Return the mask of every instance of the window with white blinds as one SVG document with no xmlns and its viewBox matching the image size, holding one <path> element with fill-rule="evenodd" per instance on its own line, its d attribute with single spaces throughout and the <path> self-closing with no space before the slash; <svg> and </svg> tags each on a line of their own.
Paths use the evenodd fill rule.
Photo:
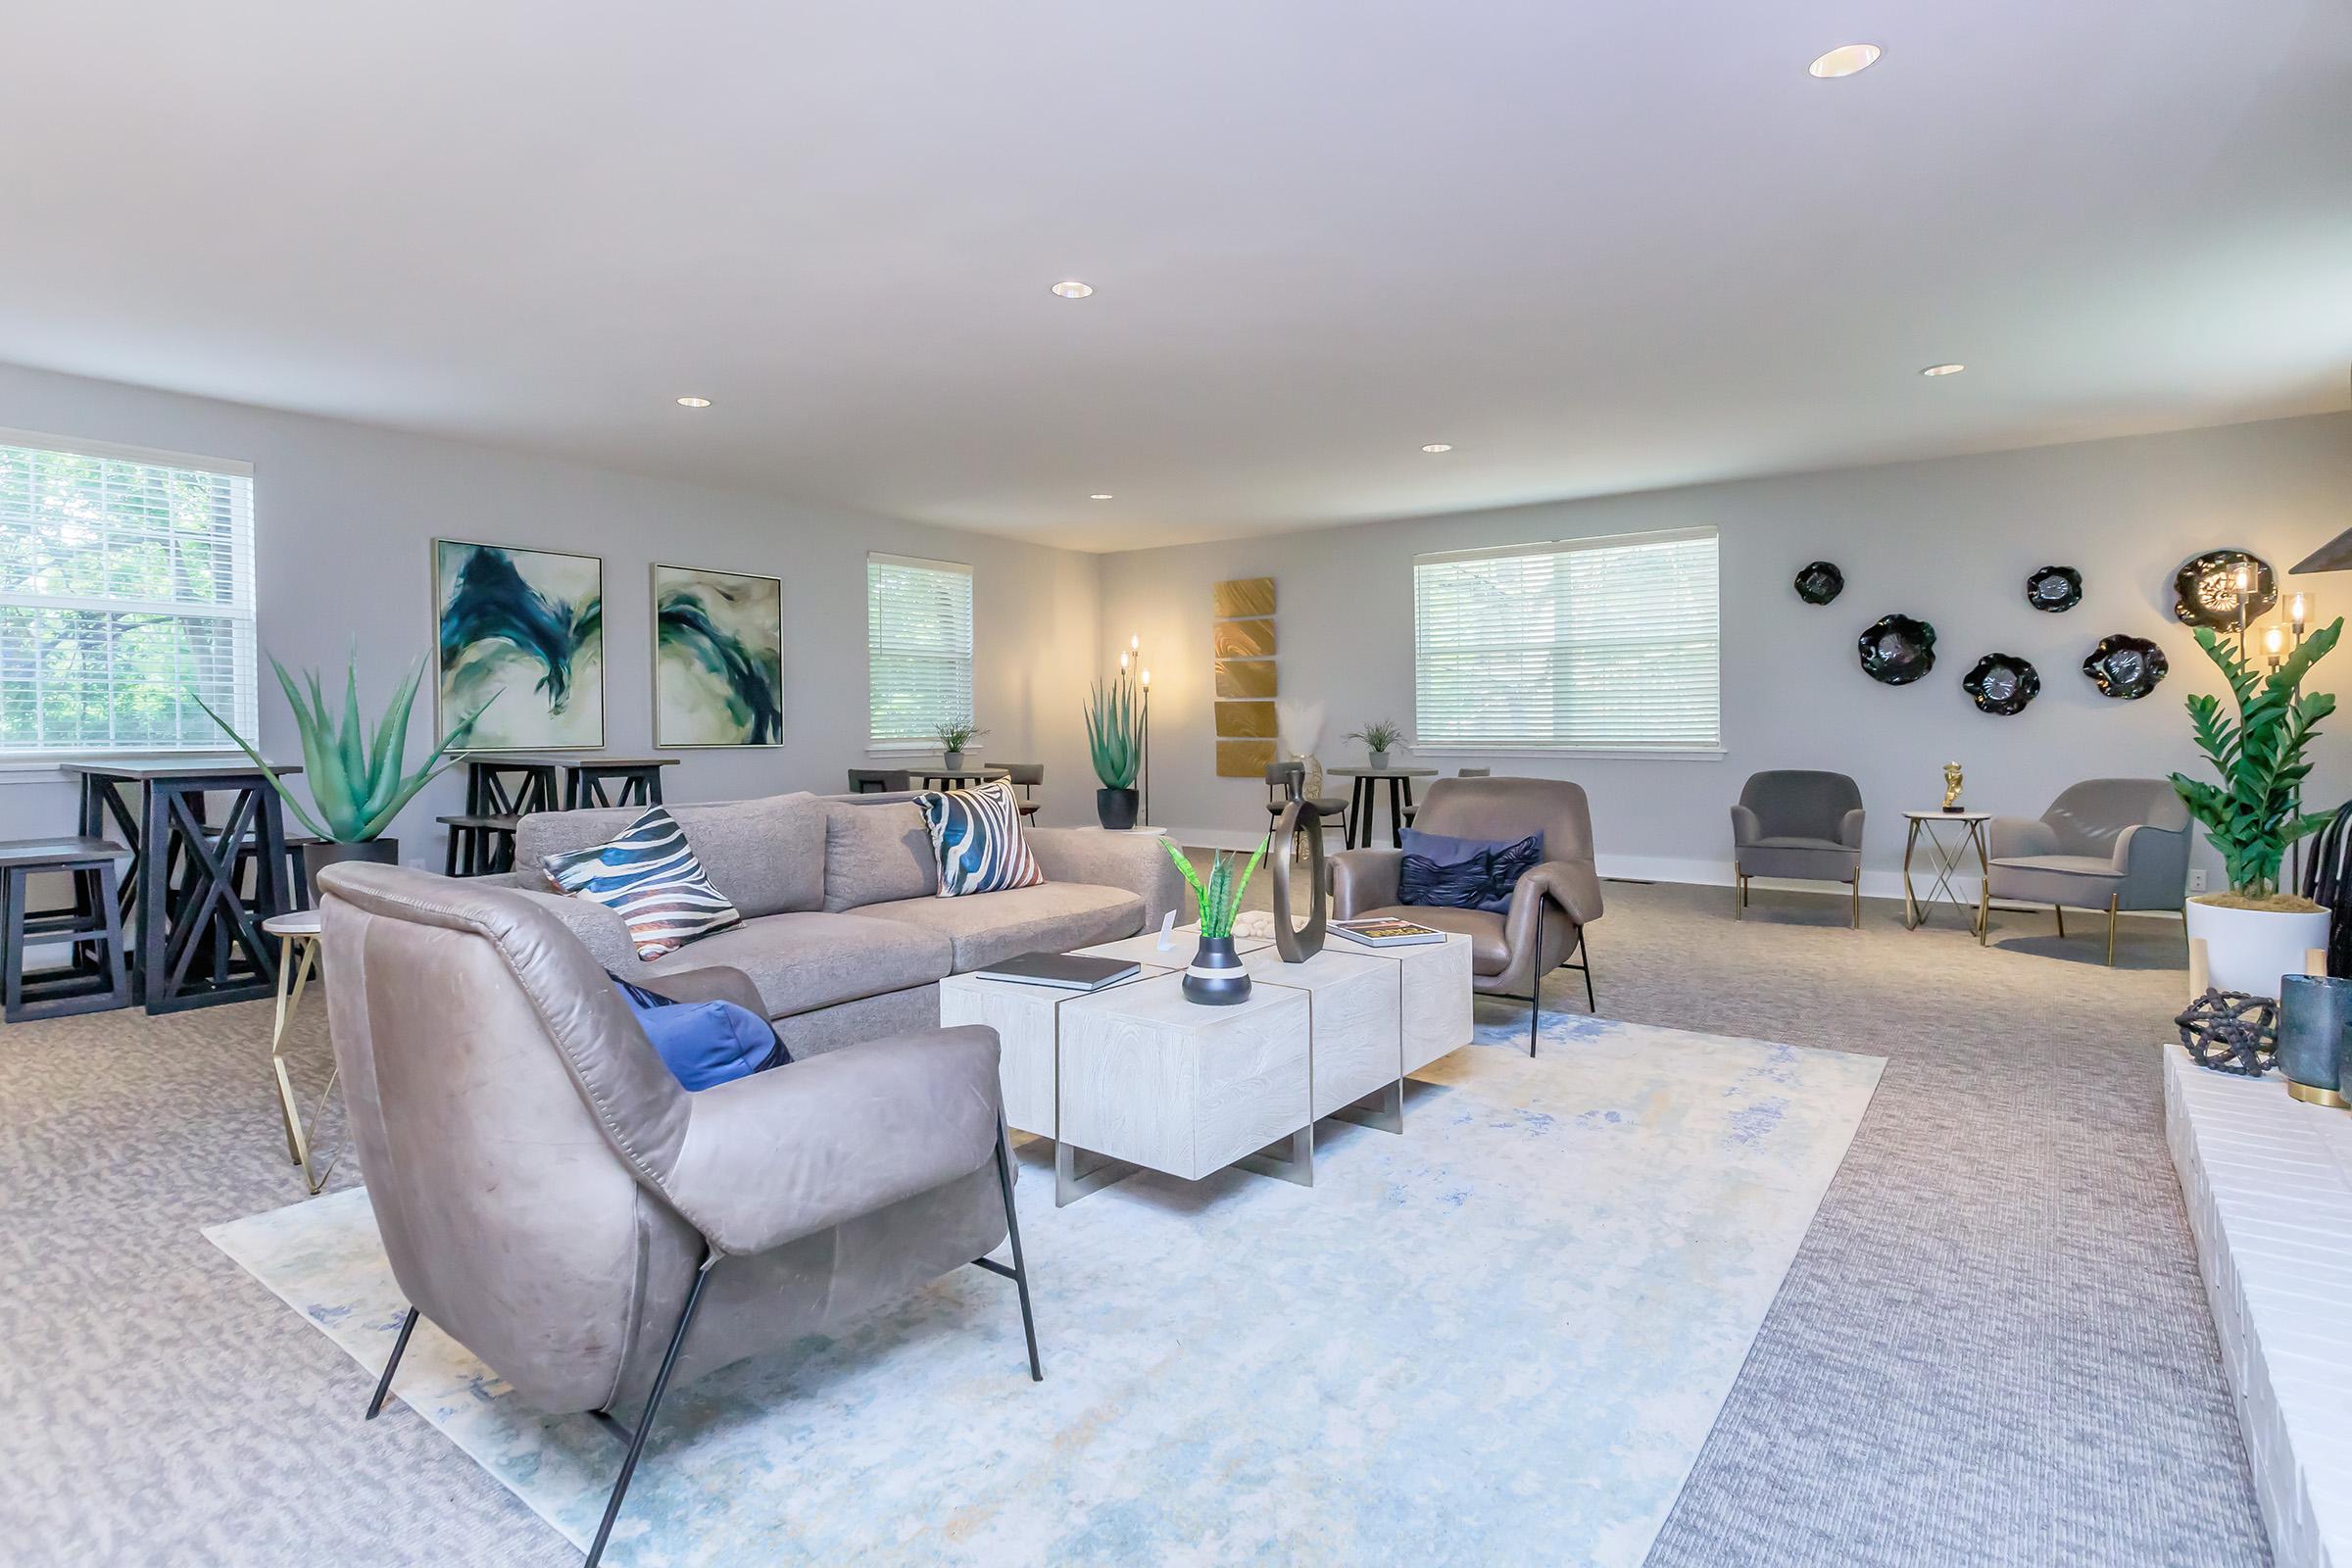
<svg viewBox="0 0 2352 1568">
<path fill-rule="evenodd" d="M 941 723 L 972 717 L 973 603 L 971 567 L 961 564 L 874 554 L 868 557 L 869 745 L 878 750 L 939 748 L 935 730 Z"/>
<path fill-rule="evenodd" d="M 191 696 L 199 696 L 249 737 L 255 733 L 257 698 L 252 478 L 245 465 L 93 446 L 70 448 L 36 437 L 0 432 L 0 753 L 25 757 L 229 750 L 234 745 Z"/>
<path fill-rule="evenodd" d="M 1671 753 L 1719 751 L 1721 745 L 1718 540 L 1711 528 L 1428 555 L 1415 559 L 1416 748 L 1496 752 L 1581 750 Z"/>
</svg>

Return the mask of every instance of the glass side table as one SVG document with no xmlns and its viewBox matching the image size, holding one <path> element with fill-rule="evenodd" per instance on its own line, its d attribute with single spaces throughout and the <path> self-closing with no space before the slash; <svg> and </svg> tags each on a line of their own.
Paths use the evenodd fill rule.
<svg viewBox="0 0 2352 1568">
<path fill-rule="evenodd" d="M 320 1165 L 315 1161 L 313 1144 L 319 1117 L 333 1095 L 340 1068 L 334 1069 L 306 1126 L 284 1056 L 290 1026 L 304 997 L 316 964 L 321 918 L 316 910 L 295 910 L 265 919 L 262 930 L 278 942 L 276 1003 L 270 1044 L 271 1064 L 290 1160 L 301 1168 L 310 1196 L 318 1196 L 331 1175 L 341 1151 Z"/>
<path fill-rule="evenodd" d="M 1906 930 L 1925 924 L 1934 905 L 1939 902 L 1967 914 L 1982 947 L 1986 942 L 1988 930 L 1988 827 L 1990 811 L 1905 810 L 1907 826 L 1903 865 Z M 1964 869 L 1973 850 L 1981 886 L 1973 907 L 1952 885 L 1951 877 Z M 1923 901 L 1916 892 L 1913 873 L 1915 856 L 1924 844 L 1927 850 L 1928 895 Z"/>
</svg>

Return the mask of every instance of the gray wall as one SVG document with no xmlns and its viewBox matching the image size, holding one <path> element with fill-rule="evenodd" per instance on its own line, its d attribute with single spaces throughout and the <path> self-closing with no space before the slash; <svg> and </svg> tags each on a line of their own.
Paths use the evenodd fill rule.
<svg viewBox="0 0 2352 1568">
<path fill-rule="evenodd" d="M 1604 871 L 1685 880 L 1730 879 L 1728 808 L 1749 771 L 1780 766 L 1829 767 L 1855 775 L 1870 808 L 1867 890 L 1890 890 L 1902 844 L 1901 810 L 1937 805 L 1943 760 L 1965 764 L 1969 806 L 2037 813 L 2067 781 L 2096 774 L 2157 774 L 2195 766 L 2180 699 L 2192 690 L 2221 690 L 2215 672 L 2171 612 L 2170 577 L 2181 560 L 2211 548 L 2245 545 L 2283 569 L 2352 522 L 2352 414 L 1766 479 L 1106 557 L 1101 621 L 1105 649 L 1141 632 L 1152 671 L 1152 816 L 1195 842 L 1240 843 L 1263 829 L 1263 784 L 1214 778 L 1210 730 L 1209 585 L 1220 579 L 1270 574 L 1278 580 L 1279 675 L 1285 695 L 1327 699 L 1326 762 L 1361 761 L 1361 746 L 1336 737 L 1374 716 L 1413 722 L 1412 557 L 1418 552 L 1711 524 L 1722 534 L 1724 758 L 1446 757 L 1421 760 L 1448 771 L 1464 762 L 1491 762 L 1499 771 L 1575 777 L 1590 790 Z M 1858 672 L 1853 640 L 1873 618 L 1892 610 L 1923 616 L 1938 629 L 1937 666 L 1919 686 L 1885 688 Z M 2117 630 L 2154 638 L 2167 651 L 2173 672 L 2154 695 L 2134 704 L 2100 698 L 2079 666 L 2098 637 Z M 2043 675 L 2043 694 L 2024 714 L 2001 719 L 1977 712 L 1958 685 L 1977 656 L 1996 650 L 2028 657 Z M 2034 612 L 2021 598 L 2026 574 L 2048 563 L 2082 570 L 2085 600 L 2063 615 Z M 2322 741 L 2312 799 L 2332 806 L 2352 790 L 2351 717 Z M 1805 606 L 1789 587 L 1795 569 L 1817 557 L 1840 564 L 1848 586 L 1832 607 Z M 2323 618 L 2352 612 L 2352 573 L 2303 578 Z M 2352 651 L 2325 665 L 2330 690 L 2352 684 Z"/>
<path fill-rule="evenodd" d="M 865 762 L 864 555 L 869 549 L 970 563 L 975 576 L 977 719 L 991 728 L 983 756 L 1047 763 L 1046 820 L 1092 820 L 1092 781 L 1078 716 L 1097 645 L 1097 557 L 747 495 L 595 470 L 486 448 L 17 368 L 0 367 L 0 427 L 251 462 L 255 469 L 260 645 L 291 666 L 339 668 L 356 637 L 366 705 L 379 705 L 399 668 L 428 651 L 432 633 L 427 540 L 444 536 L 602 555 L 605 563 L 607 751 L 631 756 L 651 749 L 649 565 L 655 559 L 781 576 L 785 595 L 785 746 L 688 752 L 669 776 L 670 799 L 699 800 L 844 786 L 844 768 Z M 70 829 L 74 795 L 50 768 L 0 773 L 0 834 L 19 836 Z M 432 816 L 460 808 L 463 784 L 455 774 L 439 779 L 396 824 L 406 858 L 438 866 L 442 835 Z M 266 753 L 298 756 L 290 713 L 265 666 L 261 720 Z M 428 746 L 429 709 L 412 727 L 412 757 Z M 657 398 L 648 417 L 679 416 Z"/>
</svg>

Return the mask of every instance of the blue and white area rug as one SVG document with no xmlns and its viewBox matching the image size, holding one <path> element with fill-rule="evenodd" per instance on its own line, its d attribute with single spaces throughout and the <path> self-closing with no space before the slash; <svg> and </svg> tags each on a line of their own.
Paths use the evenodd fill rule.
<svg viewBox="0 0 2352 1568">
<path fill-rule="evenodd" d="M 631 1490 L 608 1561 L 646 1568 L 760 1562 L 1640 1564 L 1669 1512 L 1877 1085 L 1879 1059 L 1567 1016 L 1550 1020 L 1541 1058 L 1523 1055 L 1523 1014 L 1481 1004 L 1480 1044 L 1432 1066 L 1409 1091 L 1404 1135 L 1326 1123 L 1312 1189 L 1231 1171 L 1194 1186 L 1146 1174 L 1055 1211 L 1050 1163 L 1027 1150 L 1018 1185 L 1047 1381 L 1029 1382 L 1011 1283 L 966 1268 L 837 1339 L 817 1338 L 674 1392 Z M 399 1396 L 576 1544 L 590 1539 L 620 1456 L 620 1445 L 588 1417 L 542 1418 L 430 1324 L 419 1327 L 395 1386 Z M 213 1228 L 207 1235 L 374 1375 L 404 1311 L 361 1190 Z"/>
</svg>

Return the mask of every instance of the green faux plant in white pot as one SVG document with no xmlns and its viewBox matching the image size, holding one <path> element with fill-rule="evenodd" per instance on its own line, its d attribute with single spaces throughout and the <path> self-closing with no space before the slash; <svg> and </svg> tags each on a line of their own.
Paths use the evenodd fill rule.
<svg viewBox="0 0 2352 1568">
<path fill-rule="evenodd" d="M 2248 665 L 2232 642 L 2209 628 L 2196 628 L 2196 640 L 2227 680 L 2237 709 L 2235 720 L 2226 717 L 2219 698 L 2195 693 L 2185 701 L 2198 745 L 2221 777 L 2219 785 L 2175 773 L 2170 780 L 2224 860 L 2230 889 L 2189 899 L 2183 908 L 2189 941 L 2205 943 L 2210 986 L 2267 997 L 2279 996 L 2281 975 L 2304 972 L 2306 950 L 2328 946 L 2329 916 L 2327 908 L 2280 886 L 2280 871 L 2289 845 L 2328 824 L 2333 813 L 2303 813 L 2299 788 L 2312 767 L 2304 756 L 2320 722 L 2334 710 L 2330 693 L 2297 694 L 2309 670 L 2336 645 L 2344 625 L 2340 617 L 2303 642 L 2265 676 Z"/>
<path fill-rule="evenodd" d="M 1342 738 L 1360 740 L 1367 746 L 1368 765 L 1374 769 L 1387 769 L 1391 764 L 1390 751 L 1403 740 L 1403 730 L 1395 721 L 1385 718 L 1367 723 L 1360 729 Z"/>
</svg>

